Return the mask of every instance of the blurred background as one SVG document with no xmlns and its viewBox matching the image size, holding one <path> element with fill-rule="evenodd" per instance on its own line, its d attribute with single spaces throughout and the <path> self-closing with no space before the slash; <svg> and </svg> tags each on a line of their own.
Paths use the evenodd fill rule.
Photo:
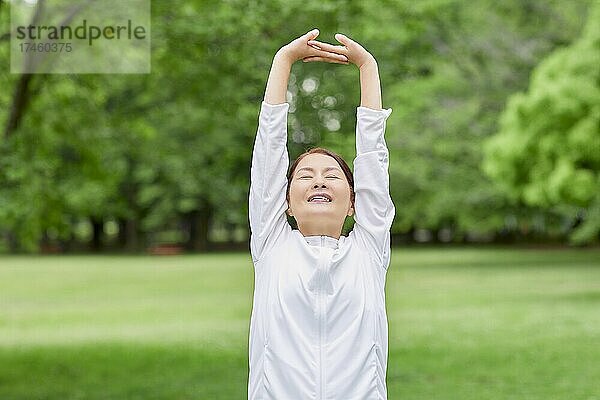
<svg viewBox="0 0 600 400">
<path fill-rule="evenodd" d="M 147 75 L 20 75 L 8 73 L 9 47 L 6 33 L 0 42 L 0 58 L 5 66 L 1 75 L 0 248 L 3 252 L 142 251 L 156 244 L 178 244 L 189 250 L 246 249 L 249 235 L 247 201 L 251 152 L 260 107 L 273 55 L 280 47 L 314 27 L 321 29 L 319 40 L 335 43 L 334 34 L 341 31 L 365 46 L 379 61 L 385 107 L 394 108 L 385 133 L 390 151 L 391 192 L 397 211 L 392 231 L 395 243 L 540 242 L 581 244 L 598 242 L 600 230 L 599 14 L 593 1 L 480 0 L 473 2 L 430 0 L 418 1 L 295 2 L 291 1 L 205 1 L 152 2 L 152 73 Z M 295 63 L 289 87 L 289 152 L 292 159 L 310 146 L 323 145 L 341 153 L 350 163 L 354 156 L 355 111 L 360 102 L 358 72 L 355 66 Z M 10 4 L 3 0 L 0 7 L 0 21 L 7 32 Z"/>
<path fill-rule="evenodd" d="M 0 399 L 237 399 L 245 397 L 247 373 L 247 338 L 252 296 L 253 269 L 249 253 L 248 195 L 251 153 L 270 65 L 277 49 L 313 28 L 320 28 L 318 40 L 336 44 L 333 35 L 340 31 L 365 46 L 378 60 L 385 108 L 393 108 L 385 137 L 390 151 L 390 181 L 396 215 L 392 230 L 393 250 L 387 289 L 390 335 L 388 382 L 390 399 L 599 399 L 600 297 L 600 2 L 593 0 L 251 1 L 152 0 L 152 72 L 146 75 L 86 74 L 10 74 L 10 1 L 0 0 L 0 254 Z M 356 108 L 360 102 L 358 70 L 353 66 L 297 62 L 288 83 L 290 159 L 316 144 L 339 152 L 349 163 L 354 159 Z M 155 258 L 153 254 L 182 254 Z"/>
</svg>

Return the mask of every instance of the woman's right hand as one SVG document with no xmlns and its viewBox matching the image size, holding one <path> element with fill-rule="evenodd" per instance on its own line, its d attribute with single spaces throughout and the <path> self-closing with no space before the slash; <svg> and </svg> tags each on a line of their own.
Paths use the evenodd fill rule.
<svg viewBox="0 0 600 400">
<path fill-rule="evenodd" d="M 310 57 L 318 58 L 319 61 L 333 63 L 348 64 L 348 59 L 345 55 L 333 52 L 317 49 L 309 45 L 308 46 L 308 41 L 314 40 L 319 34 L 319 29 L 314 29 L 309 32 L 299 37 L 283 47 L 278 51 L 278 55 L 285 58 L 291 64 L 298 60 Z"/>
</svg>

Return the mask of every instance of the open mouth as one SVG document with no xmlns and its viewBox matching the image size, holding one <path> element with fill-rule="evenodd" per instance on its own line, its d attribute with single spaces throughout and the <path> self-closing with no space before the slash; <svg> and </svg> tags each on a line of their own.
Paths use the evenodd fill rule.
<svg viewBox="0 0 600 400">
<path fill-rule="evenodd" d="M 310 196 L 307 201 L 313 203 L 330 203 L 332 200 L 331 196 L 327 194 L 323 193 L 317 193 Z"/>
</svg>

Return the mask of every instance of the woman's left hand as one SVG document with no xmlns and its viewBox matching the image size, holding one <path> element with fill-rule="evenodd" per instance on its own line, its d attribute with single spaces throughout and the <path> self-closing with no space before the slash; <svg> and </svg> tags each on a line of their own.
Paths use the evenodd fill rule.
<svg viewBox="0 0 600 400">
<path fill-rule="evenodd" d="M 335 35 L 336 40 L 342 44 L 341 46 L 332 45 L 314 40 L 309 40 L 307 44 L 321 50 L 345 55 L 349 62 L 355 64 L 359 69 L 363 66 L 369 63 L 376 63 L 375 59 L 363 46 L 344 35 L 339 33 Z M 303 58 L 303 62 L 322 61 L 319 57 L 310 56 L 310 57 Z"/>
</svg>

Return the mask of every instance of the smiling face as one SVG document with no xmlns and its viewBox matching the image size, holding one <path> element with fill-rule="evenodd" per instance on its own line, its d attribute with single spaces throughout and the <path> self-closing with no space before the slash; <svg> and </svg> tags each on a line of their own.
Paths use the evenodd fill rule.
<svg viewBox="0 0 600 400">
<path fill-rule="evenodd" d="M 350 185 L 340 165 L 334 157 L 320 153 L 312 153 L 303 157 L 297 165 L 290 179 L 290 185 L 288 202 L 289 206 L 288 214 L 296 219 L 300 231 L 304 236 L 315 235 L 325 235 L 339 238 L 346 216 L 352 215 L 354 211 L 351 196 Z"/>
</svg>

